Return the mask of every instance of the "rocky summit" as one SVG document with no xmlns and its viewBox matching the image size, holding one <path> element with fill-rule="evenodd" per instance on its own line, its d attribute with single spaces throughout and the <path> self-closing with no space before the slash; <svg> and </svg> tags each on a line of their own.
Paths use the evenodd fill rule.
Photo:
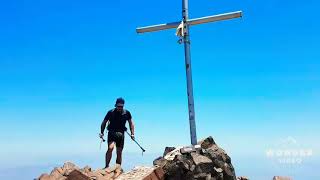
<svg viewBox="0 0 320 180">
<path fill-rule="evenodd" d="M 43 174 L 38 177 L 37 180 L 111 180 L 113 179 L 122 180 L 186 180 L 190 179 L 213 180 L 248 180 L 248 177 L 236 177 L 235 171 L 230 158 L 224 150 L 217 145 L 211 136 L 201 141 L 195 146 L 173 147 L 166 147 L 162 156 L 155 159 L 152 167 L 146 167 L 140 166 L 134 168 L 130 171 L 124 173 L 121 167 L 118 165 L 108 170 L 102 169 L 93 170 L 88 166 L 81 168 L 70 162 L 66 162 L 62 167 L 57 167 L 52 170 L 50 174 Z"/>
<path fill-rule="evenodd" d="M 216 180 L 237 180 L 233 165 L 231 163 L 231 159 L 226 153 L 226 152 L 217 145 L 211 136 L 201 141 L 195 146 L 180 147 L 176 148 L 172 147 L 167 147 L 164 152 L 163 156 L 158 158 L 154 160 L 153 164 L 162 168 L 164 172 L 165 179 L 171 180 L 176 179 L 193 179 Z M 247 178 L 241 177 L 243 179 Z"/>
</svg>

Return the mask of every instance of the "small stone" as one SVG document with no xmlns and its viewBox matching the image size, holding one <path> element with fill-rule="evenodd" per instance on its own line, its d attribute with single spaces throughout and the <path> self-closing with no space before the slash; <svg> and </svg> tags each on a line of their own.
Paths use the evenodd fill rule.
<svg viewBox="0 0 320 180">
<path fill-rule="evenodd" d="M 88 173 L 92 171 L 91 167 L 89 166 L 85 166 L 83 169 L 85 173 Z"/>
<path fill-rule="evenodd" d="M 209 136 L 209 137 L 203 140 L 202 140 L 199 142 L 197 143 L 201 145 L 201 148 L 205 149 L 209 148 L 214 145 L 216 144 L 212 137 L 213 136 Z"/>
<path fill-rule="evenodd" d="M 237 180 L 249 180 L 249 178 L 244 176 L 239 176 L 241 177 L 237 177 Z"/>
<path fill-rule="evenodd" d="M 91 172 L 87 173 L 87 177 L 88 176 L 92 179 L 99 179 L 97 178 L 104 176 L 99 173 L 95 171 L 96 172 Z"/>
<path fill-rule="evenodd" d="M 223 169 L 214 167 L 214 170 L 218 173 L 222 173 L 223 171 Z"/>
<path fill-rule="evenodd" d="M 275 176 L 274 175 L 273 180 L 292 180 L 292 178 L 283 176 Z"/>
</svg>

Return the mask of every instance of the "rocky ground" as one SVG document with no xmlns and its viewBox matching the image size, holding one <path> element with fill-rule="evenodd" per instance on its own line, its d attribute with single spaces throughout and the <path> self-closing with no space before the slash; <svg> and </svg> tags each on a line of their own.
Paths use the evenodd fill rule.
<svg viewBox="0 0 320 180">
<path fill-rule="evenodd" d="M 111 180 L 115 179 L 120 180 L 194 180 L 248 180 L 248 177 L 236 177 L 235 171 L 230 158 L 224 150 L 217 145 L 211 136 L 199 142 L 196 146 L 173 147 L 166 147 L 163 156 L 157 158 L 153 161 L 154 167 L 136 167 L 127 172 L 123 172 L 122 168 L 118 165 L 112 168 L 108 171 L 101 169 L 93 170 L 88 166 L 81 168 L 70 162 L 66 162 L 63 166 L 54 168 L 50 174 L 43 174 L 36 180 Z M 275 176 L 273 180 L 293 180 L 291 178 Z"/>
</svg>

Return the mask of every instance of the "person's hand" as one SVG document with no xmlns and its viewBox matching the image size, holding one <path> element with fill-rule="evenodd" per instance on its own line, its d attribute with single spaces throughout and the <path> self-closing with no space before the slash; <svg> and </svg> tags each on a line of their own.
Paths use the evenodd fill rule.
<svg viewBox="0 0 320 180">
<path fill-rule="evenodd" d="M 104 136 L 104 134 L 103 133 L 99 133 L 99 136 L 102 140 Z"/>
<path fill-rule="evenodd" d="M 135 140 L 135 138 L 134 134 L 131 134 L 131 139 Z"/>
</svg>

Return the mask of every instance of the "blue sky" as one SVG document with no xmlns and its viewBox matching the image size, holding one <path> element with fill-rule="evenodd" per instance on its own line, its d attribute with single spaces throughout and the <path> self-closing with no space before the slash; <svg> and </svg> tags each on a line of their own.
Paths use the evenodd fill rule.
<svg viewBox="0 0 320 180">
<path fill-rule="evenodd" d="M 190 144 L 189 132 L 183 46 L 176 43 L 175 30 L 138 35 L 135 31 L 136 27 L 181 20 L 181 1 L 64 1 L 14 1 L 0 2 L 0 141 L 0 167 L 8 166 L 13 167 L 59 163 L 54 157 L 86 156 L 90 154 L 100 154 L 103 159 L 103 151 L 99 149 L 99 141 L 97 137 L 102 119 L 107 111 L 113 107 L 115 99 L 120 96 L 126 99 L 126 108 L 131 111 L 136 125 L 136 137 L 149 153 L 161 153 L 165 146 L 172 146 Z M 212 135 L 218 144 L 224 148 L 236 162 L 242 165 L 241 158 L 249 157 L 265 158 L 264 151 L 282 138 L 293 137 L 304 146 L 313 149 L 314 156 L 318 156 L 320 147 L 316 142 L 319 136 L 320 76 L 319 50 L 320 30 L 318 8 L 320 4 L 317 0 L 301 1 L 260 1 L 233 1 L 229 0 L 209 1 L 190 1 L 189 11 L 192 18 L 239 10 L 244 11 L 244 18 L 202 25 L 191 28 L 191 51 L 197 131 L 199 139 Z M 139 149 L 127 139 L 125 153 L 138 153 Z"/>
</svg>

